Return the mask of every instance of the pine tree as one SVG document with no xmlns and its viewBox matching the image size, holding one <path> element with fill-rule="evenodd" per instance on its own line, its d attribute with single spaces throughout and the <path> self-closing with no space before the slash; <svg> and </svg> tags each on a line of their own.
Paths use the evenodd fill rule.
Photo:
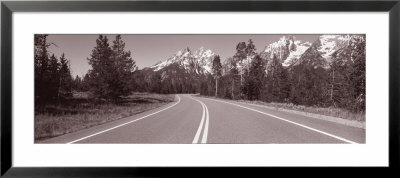
<svg viewBox="0 0 400 178">
<path fill-rule="evenodd" d="M 246 81 L 247 85 L 247 98 L 250 100 L 258 100 L 260 99 L 261 91 L 263 90 L 263 86 L 265 79 L 265 67 L 264 63 L 262 59 L 259 55 L 256 55 L 252 61 L 251 64 L 248 77 Z"/>
<path fill-rule="evenodd" d="M 60 65 L 59 76 L 60 78 L 58 94 L 58 98 L 62 97 L 63 98 L 72 96 L 72 80 L 69 62 L 65 57 L 65 54 L 63 53 L 60 58 Z"/>
<path fill-rule="evenodd" d="M 252 57 L 256 55 L 257 54 L 256 52 L 256 48 L 252 40 L 253 39 L 249 39 L 248 43 L 245 50 L 247 57 Z"/>
<path fill-rule="evenodd" d="M 230 66 L 229 73 L 231 80 L 231 98 L 233 99 L 237 98 L 235 97 L 238 93 L 238 89 L 240 89 L 241 88 L 237 87 L 238 83 L 238 78 L 239 72 L 237 68 L 237 65 L 235 60 L 230 60 Z"/>
<path fill-rule="evenodd" d="M 77 91 L 82 91 L 82 86 L 81 88 L 82 84 L 82 80 L 80 76 L 76 75 L 75 78 L 72 79 L 72 90 Z"/>
<path fill-rule="evenodd" d="M 89 73 L 86 73 L 82 79 L 82 86 L 81 86 L 83 91 L 89 91 L 90 89 L 90 77 Z"/>
<path fill-rule="evenodd" d="M 350 83 L 347 73 L 348 73 L 348 64 L 342 62 L 346 60 L 341 58 L 342 57 L 336 56 L 334 55 L 328 73 L 329 71 L 329 82 L 328 80 L 329 88 L 329 98 L 330 102 L 334 107 L 347 108 L 349 107 L 350 102 L 349 98 L 351 98 Z"/>
<path fill-rule="evenodd" d="M 151 92 L 156 93 L 161 93 L 162 81 L 161 75 L 157 72 L 152 75 L 151 74 L 150 86 Z"/>
<path fill-rule="evenodd" d="M 289 97 L 290 89 L 290 85 L 288 73 L 287 69 L 285 69 L 281 64 L 280 67 L 280 73 L 278 82 L 279 90 L 277 98 L 278 96 L 278 101 L 281 102 L 287 102 Z"/>
<path fill-rule="evenodd" d="M 247 56 L 246 47 L 247 47 L 245 42 L 241 42 L 237 44 L 236 48 L 236 52 L 234 56 L 233 57 L 234 61 L 236 61 L 236 64 L 240 66 L 239 70 L 240 78 L 240 98 L 243 98 L 243 91 L 242 93 L 243 87 L 243 76 L 244 72 L 243 65 L 243 61 Z"/>
<path fill-rule="evenodd" d="M 215 55 L 217 56 L 214 56 L 213 63 L 212 67 L 213 75 L 215 79 L 216 86 L 215 91 L 215 95 L 217 98 L 218 94 L 218 79 L 221 77 L 222 73 L 221 74 L 222 70 L 222 66 L 221 64 L 219 55 Z"/>
<path fill-rule="evenodd" d="M 124 50 L 125 44 L 122 40 L 120 35 L 117 35 L 112 47 L 110 47 L 107 36 L 99 35 L 99 37 L 96 41 L 96 45 L 92 51 L 91 57 L 87 59 L 92 68 L 89 72 L 91 81 L 90 83 L 91 89 L 95 95 L 101 98 L 116 100 L 121 96 L 130 94 L 131 88 L 129 85 L 133 73 L 136 69 L 135 62 L 131 57 L 131 52 L 129 51 L 127 52 Z"/>
<path fill-rule="evenodd" d="M 49 74 L 48 73 L 49 57 L 48 48 L 50 45 L 47 41 L 47 36 L 49 35 L 35 35 L 34 38 L 34 68 L 35 72 L 34 76 L 35 80 L 35 103 L 38 104 L 45 102 L 46 98 L 46 87 L 47 89 L 45 77 Z"/>
<path fill-rule="evenodd" d="M 358 89 L 355 80 L 360 77 L 361 78 L 365 77 L 365 67 L 363 70 L 361 62 L 366 60 L 357 60 L 358 57 L 363 58 L 362 54 L 356 54 L 357 48 L 358 47 L 350 46 L 340 49 L 332 54 L 332 62 L 328 71 L 329 73 L 329 78 L 328 82 L 329 90 L 329 99 L 330 105 L 337 107 L 360 111 L 356 108 L 359 102 L 357 102 L 357 97 L 362 95 L 356 91 L 363 91 Z M 356 64 L 359 62 L 361 68 L 357 69 Z M 363 83 L 362 79 L 359 84 Z"/>
<path fill-rule="evenodd" d="M 60 68 L 60 64 L 54 54 L 52 54 L 49 61 L 48 69 L 47 74 L 45 77 L 45 82 L 46 90 L 45 88 L 46 93 L 46 97 L 51 100 L 55 100 L 57 97 L 57 100 L 59 100 L 58 95 L 58 91 L 60 84 L 60 74 L 59 72 Z"/>
<path fill-rule="evenodd" d="M 42 104 L 47 102 L 51 102 L 57 99 L 58 101 L 60 98 L 60 88 L 62 84 L 61 81 L 65 67 L 67 67 L 69 72 L 69 66 L 64 66 L 63 64 L 64 53 L 59 63 L 57 57 L 53 54 L 50 56 L 48 49 L 51 44 L 47 42 L 47 35 L 35 35 L 34 39 L 35 51 L 35 58 L 34 56 L 35 64 L 35 103 Z"/>
<path fill-rule="evenodd" d="M 315 67 L 306 63 L 302 63 L 295 66 L 291 69 L 290 78 L 291 84 L 290 101 L 296 104 L 304 105 L 309 106 L 318 106 L 322 107 L 326 105 L 326 99 L 330 96 L 326 92 L 329 88 L 327 84 L 328 78 L 327 72 L 324 68 L 320 67 Z"/>
<path fill-rule="evenodd" d="M 264 100 L 268 101 L 269 102 L 276 102 L 280 101 L 281 92 L 281 88 L 285 88 L 283 86 L 284 80 L 283 76 L 284 76 L 282 64 L 279 61 L 279 60 L 275 54 L 274 53 L 272 58 L 269 62 L 266 69 L 267 69 L 266 84 L 266 90 L 264 94 Z"/>
<path fill-rule="evenodd" d="M 365 37 L 360 39 L 356 39 L 358 43 L 356 43 L 352 46 L 354 50 L 352 54 L 352 59 L 354 59 L 353 65 L 352 66 L 352 70 L 350 75 L 352 83 L 351 84 L 353 88 L 354 92 L 354 97 L 353 95 L 354 101 L 354 106 L 351 108 L 356 111 L 365 111 L 366 89 L 366 76 L 365 71 L 366 73 L 365 63 L 366 59 L 365 50 L 366 43 L 365 42 Z"/>
<path fill-rule="evenodd" d="M 133 73 L 137 68 L 136 66 L 136 62 L 132 59 L 130 51 L 125 51 L 125 42 L 122 41 L 121 35 L 116 35 L 116 39 L 113 41 L 112 52 L 111 58 L 113 63 L 114 73 L 113 71 L 112 81 L 110 86 L 113 92 L 112 91 L 113 98 L 117 98 L 122 95 L 126 95 L 130 94 L 132 88 L 133 87 L 128 84 L 132 83 L 130 81 L 132 77 Z"/>
<path fill-rule="evenodd" d="M 245 62 L 246 68 L 246 70 L 247 72 L 243 74 L 248 76 L 245 76 L 245 78 L 249 78 L 248 74 L 249 76 L 251 62 L 254 57 L 257 53 L 256 54 L 256 49 L 254 44 L 252 40 L 253 39 L 249 39 L 248 43 L 245 50 L 246 56 L 246 64 Z M 251 89 L 249 88 L 245 88 L 246 91 L 251 91 Z M 250 87 L 248 84 L 247 87 Z"/>
<path fill-rule="evenodd" d="M 113 76 L 115 71 L 113 65 L 113 61 L 111 60 L 112 50 L 109 44 L 107 36 L 99 35 L 99 37 L 96 41 L 96 45 L 92 51 L 92 52 L 88 61 L 92 68 L 89 72 L 90 84 L 90 88 L 94 95 L 100 98 L 106 98 L 108 99 L 112 97 L 112 91 L 110 87 L 112 79 L 112 74 Z"/>
</svg>

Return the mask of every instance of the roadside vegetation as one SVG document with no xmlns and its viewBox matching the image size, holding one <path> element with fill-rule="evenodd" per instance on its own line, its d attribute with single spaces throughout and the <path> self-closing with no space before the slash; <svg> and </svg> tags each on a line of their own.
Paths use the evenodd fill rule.
<svg viewBox="0 0 400 178">
<path fill-rule="evenodd" d="M 233 100 L 233 101 L 245 103 L 254 104 L 269 107 L 277 110 L 280 109 L 284 109 L 303 112 L 316 114 L 318 115 L 329 116 L 348 120 L 361 122 L 365 122 L 365 112 L 352 112 L 348 110 L 340 108 L 328 107 L 307 106 L 301 105 L 296 105 L 292 103 L 280 103 L 272 102 L 270 103 L 257 100 L 249 101 L 251 100 Z M 203 97 L 214 98 L 216 98 L 213 96 L 209 96 L 199 95 Z M 218 98 L 215 99 L 220 99 L 228 101 L 232 100 L 230 99 Z"/>
<path fill-rule="evenodd" d="M 35 108 L 35 142 L 41 140 L 73 132 L 90 127 L 105 123 L 130 116 L 149 110 L 156 108 L 174 101 L 175 95 L 172 94 L 168 95 L 144 93 L 134 93 L 115 102 L 108 102 L 104 100 L 97 100 L 89 96 L 90 92 L 75 92 L 71 98 L 59 104 L 48 104 L 39 106 Z"/>
<path fill-rule="evenodd" d="M 262 105 L 275 108 L 277 109 L 280 108 L 298 111 L 317 114 L 345 119 L 349 120 L 353 120 L 363 122 L 365 122 L 365 113 L 363 112 L 352 112 L 348 110 L 340 108 L 329 107 L 323 108 L 325 107 L 309 106 L 299 105 L 295 105 L 292 103 L 274 103 L 276 102 L 269 103 L 258 101 L 239 100 L 239 102 L 243 102 L 248 103 Z"/>
</svg>

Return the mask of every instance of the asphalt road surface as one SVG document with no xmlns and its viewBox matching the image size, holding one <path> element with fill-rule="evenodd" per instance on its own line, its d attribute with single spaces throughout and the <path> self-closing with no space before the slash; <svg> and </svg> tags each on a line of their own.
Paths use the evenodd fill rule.
<svg viewBox="0 0 400 178">
<path fill-rule="evenodd" d="M 255 143 L 253 144 L 270 143 L 337 143 L 354 144 L 365 143 L 365 129 L 358 128 L 333 122 L 275 110 L 253 105 L 226 100 L 207 98 L 189 95 L 180 94 L 176 96 L 176 101 L 158 108 L 129 117 L 76 132 L 64 135 L 46 140 L 40 143 L 63 143 L 72 144 L 95 143 L 138 143 L 153 144 L 168 143 L 173 144 L 177 143 L 184 144 L 226 144 Z"/>
</svg>

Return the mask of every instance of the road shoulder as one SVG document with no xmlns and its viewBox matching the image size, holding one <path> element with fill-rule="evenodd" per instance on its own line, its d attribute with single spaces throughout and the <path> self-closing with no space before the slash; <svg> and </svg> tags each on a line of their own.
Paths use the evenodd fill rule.
<svg viewBox="0 0 400 178">
<path fill-rule="evenodd" d="M 199 95 L 194 96 L 201 97 L 216 99 L 228 102 L 232 102 L 232 103 L 249 105 L 258 107 L 263 108 L 290 113 L 310 117 L 312 118 L 324 120 L 340 124 L 348 126 L 356 127 L 357 128 L 366 129 L 366 123 L 364 122 L 354 120 L 350 120 L 331 116 L 329 116 L 318 114 L 306 112 L 281 108 L 268 106 L 256 104 L 245 102 L 247 101 L 234 100 L 224 99 L 212 97 L 203 96 Z"/>
</svg>

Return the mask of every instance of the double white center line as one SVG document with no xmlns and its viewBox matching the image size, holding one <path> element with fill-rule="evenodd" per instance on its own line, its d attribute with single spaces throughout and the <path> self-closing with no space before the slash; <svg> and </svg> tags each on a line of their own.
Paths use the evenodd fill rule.
<svg viewBox="0 0 400 178">
<path fill-rule="evenodd" d="M 199 139 L 201 134 L 201 132 L 203 129 L 203 125 L 205 125 L 204 128 L 203 136 L 201 140 L 201 143 L 206 143 L 207 141 L 208 130 L 209 124 L 209 114 L 207 106 L 201 101 L 193 98 L 193 97 L 191 98 L 197 101 L 202 105 L 203 111 L 202 118 L 199 126 L 195 136 L 192 143 L 195 144 L 199 143 Z"/>
</svg>

